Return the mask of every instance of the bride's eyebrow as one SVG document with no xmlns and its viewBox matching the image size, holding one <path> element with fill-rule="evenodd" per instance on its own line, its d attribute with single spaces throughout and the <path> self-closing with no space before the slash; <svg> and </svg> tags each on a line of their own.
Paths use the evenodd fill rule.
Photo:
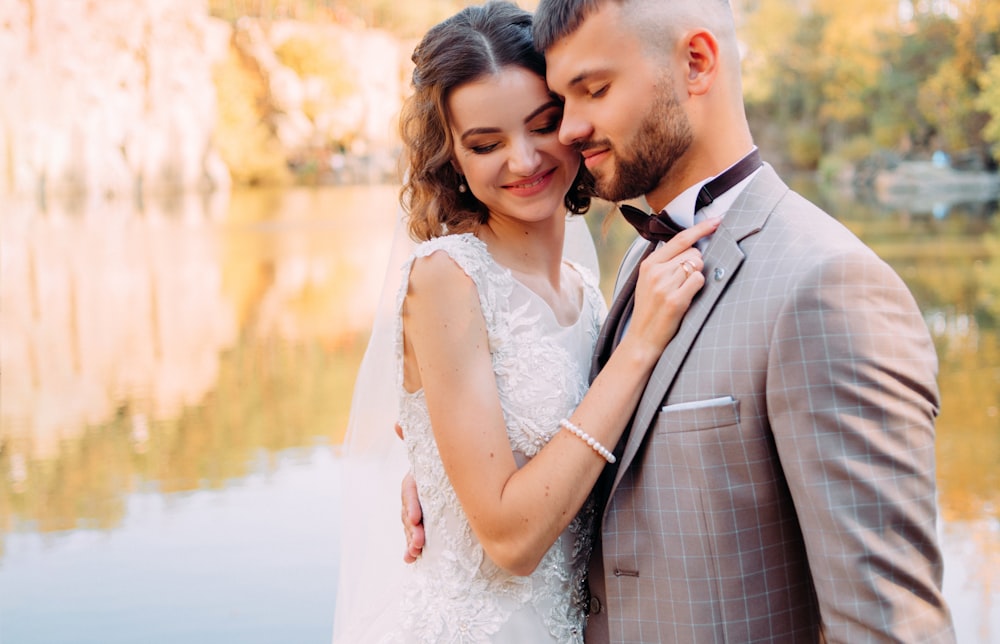
<svg viewBox="0 0 1000 644">
<path fill-rule="evenodd" d="M 496 134 L 501 132 L 501 129 L 496 127 L 478 127 L 476 128 L 471 128 L 463 132 L 460 137 L 460 140 L 464 142 L 467 138 L 478 135 L 487 134 Z"/>
<path fill-rule="evenodd" d="M 538 107 L 527 116 L 524 120 L 526 124 L 533 120 L 535 117 L 553 107 L 562 108 L 562 102 L 555 98 L 552 98 L 551 100 Z"/>
</svg>

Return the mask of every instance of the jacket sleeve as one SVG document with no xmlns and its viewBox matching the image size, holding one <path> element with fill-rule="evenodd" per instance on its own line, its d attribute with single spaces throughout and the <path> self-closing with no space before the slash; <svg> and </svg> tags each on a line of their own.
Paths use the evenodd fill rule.
<svg viewBox="0 0 1000 644">
<path fill-rule="evenodd" d="M 773 333 L 767 378 L 767 404 L 776 446 L 801 525 L 827 642 L 934 641 L 954 641 L 950 617 L 941 593 L 942 561 L 937 541 L 934 424 L 938 409 L 936 354 L 925 323 L 908 289 L 891 268 L 866 249 L 844 253 L 818 265 L 802 276 L 779 316 Z"/>
</svg>

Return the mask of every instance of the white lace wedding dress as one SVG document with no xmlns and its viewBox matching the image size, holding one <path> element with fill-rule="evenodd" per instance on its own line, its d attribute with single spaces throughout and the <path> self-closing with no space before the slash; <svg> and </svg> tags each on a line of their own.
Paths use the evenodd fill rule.
<svg viewBox="0 0 1000 644">
<path fill-rule="evenodd" d="M 434 439 L 423 392 L 407 393 L 402 388 L 402 331 L 396 333 L 400 414 L 409 461 L 418 486 L 426 533 L 426 545 L 420 559 L 406 570 L 402 601 L 394 630 L 383 642 L 488 642 L 497 643 L 582 642 L 584 620 L 584 576 L 589 555 L 592 512 L 587 506 L 575 519 L 548 552 L 532 575 L 523 578 L 506 573 L 487 558 L 473 533 L 445 473 Z M 521 465 L 539 451 L 558 430 L 558 421 L 571 413 L 586 392 L 590 360 L 605 306 L 593 273 L 570 261 L 565 264 L 583 276 L 583 305 L 578 318 L 571 326 L 560 326 L 548 304 L 492 259 L 484 243 L 471 234 L 444 236 L 418 245 L 414 258 L 443 250 L 472 278 L 478 290 L 508 434 L 516 458 Z M 412 260 L 404 267 L 404 280 L 397 299 L 397 314 L 401 308 Z"/>
</svg>

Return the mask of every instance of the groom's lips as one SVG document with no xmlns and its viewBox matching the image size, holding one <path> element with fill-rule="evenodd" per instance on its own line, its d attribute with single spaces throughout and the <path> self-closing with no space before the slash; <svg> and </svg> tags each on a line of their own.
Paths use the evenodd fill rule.
<svg viewBox="0 0 1000 644">
<path fill-rule="evenodd" d="M 590 170 L 601 163 L 606 158 L 610 152 L 610 148 L 604 148 L 600 149 L 592 149 L 584 150 L 582 153 L 586 167 Z"/>
</svg>

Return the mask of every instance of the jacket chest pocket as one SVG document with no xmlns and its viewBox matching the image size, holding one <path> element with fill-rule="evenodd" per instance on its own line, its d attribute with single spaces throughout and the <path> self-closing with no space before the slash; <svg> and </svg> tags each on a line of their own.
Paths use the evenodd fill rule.
<svg viewBox="0 0 1000 644">
<path fill-rule="evenodd" d="M 659 413 L 654 428 L 655 434 L 670 434 L 686 432 L 694 432 L 712 429 L 719 429 L 739 425 L 739 401 L 734 397 L 730 395 L 704 400 L 687 402 L 664 406 Z"/>
</svg>

